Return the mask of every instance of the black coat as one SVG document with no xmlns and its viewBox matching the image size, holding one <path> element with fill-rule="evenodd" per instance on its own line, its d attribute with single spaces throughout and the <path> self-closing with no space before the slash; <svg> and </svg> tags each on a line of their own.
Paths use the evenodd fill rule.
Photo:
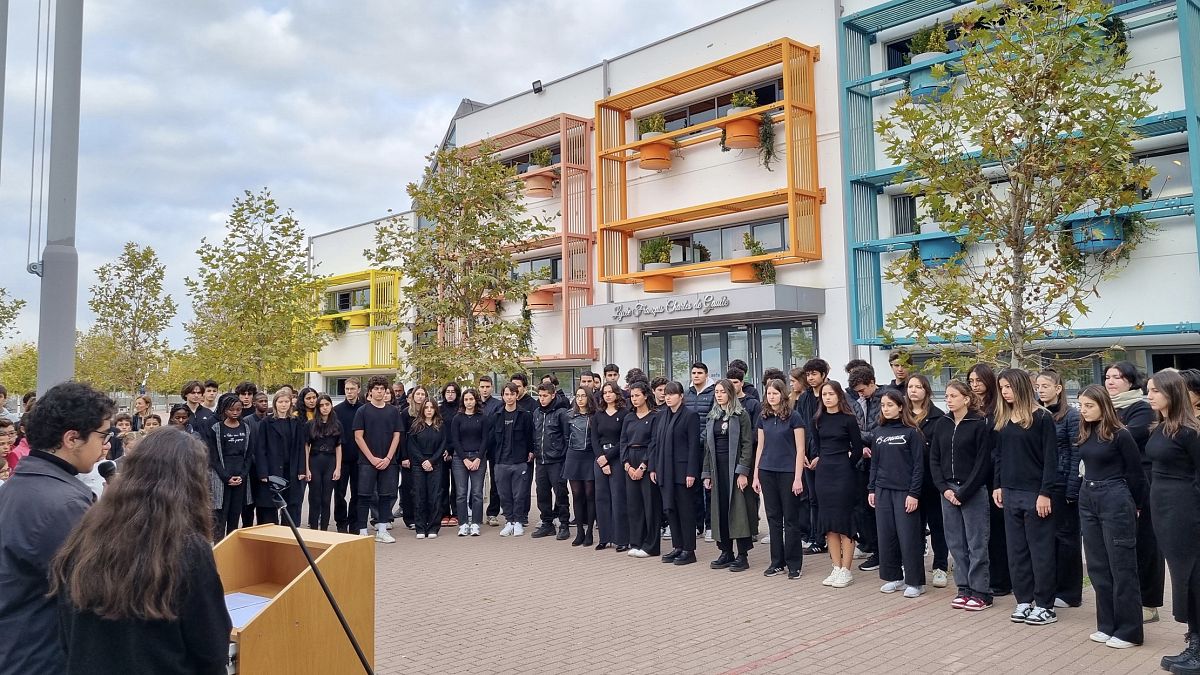
<svg viewBox="0 0 1200 675">
<path fill-rule="evenodd" d="M 682 406 L 673 414 L 668 407 L 662 410 L 651 451 L 650 467 L 662 492 L 664 505 L 674 504 L 671 497 L 676 485 L 686 485 L 686 477 L 692 477 L 699 481 L 702 473 L 703 452 L 701 445 L 699 416 Z"/>
<path fill-rule="evenodd" d="M 292 483 L 297 480 L 297 475 L 304 466 L 304 455 L 306 436 L 306 425 L 296 417 L 281 418 L 267 417 L 256 429 L 253 496 L 256 507 L 267 508 L 275 506 L 268 484 L 262 481 L 270 476 L 279 476 Z"/>
</svg>

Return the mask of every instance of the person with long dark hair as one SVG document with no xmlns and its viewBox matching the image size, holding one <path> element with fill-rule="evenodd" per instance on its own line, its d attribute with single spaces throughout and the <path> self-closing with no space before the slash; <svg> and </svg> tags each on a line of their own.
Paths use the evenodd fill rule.
<svg viewBox="0 0 1200 675">
<path fill-rule="evenodd" d="M 596 512 L 595 478 L 593 468 L 594 460 L 592 448 L 591 428 L 595 410 L 595 401 L 592 391 L 583 385 L 576 389 L 572 406 L 566 414 L 568 433 L 563 471 L 563 477 L 568 483 L 570 491 L 570 501 L 574 506 L 576 533 L 571 546 L 591 546 L 593 542 L 593 530 Z"/>
<path fill-rule="evenodd" d="M 268 480 L 272 475 L 290 481 L 284 493 L 288 510 L 294 522 L 299 522 L 304 493 L 306 471 L 304 463 L 305 427 L 292 412 L 292 395 L 286 390 L 281 389 L 274 396 L 272 403 L 272 414 L 256 427 L 255 449 L 253 498 L 256 509 L 256 519 L 258 523 L 279 524 L 279 515 Z"/>
<path fill-rule="evenodd" d="M 630 546 L 629 557 L 646 558 L 660 555 L 663 506 L 659 487 L 650 479 L 649 472 L 652 446 L 660 416 L 653 408 L 653 395 L 651 386 L 644 382 L 633 382 L 629 388 L 631 410 L 625 417 L 621 435 L 621 459 L 626 481 L 627 511 L 629 522 Z"/>
<path fill-rule="evenodd" d="M 242 420 L 242 404 L 237 395 L 226 393 L 218 399 L 216 414 L 219 420 L 205 437 L 209 452 L 211 478 L 210 491 L 216 507 L 216 517 L 214 521 L 214 538 L 218 541 L 238 527 L 246 500 L 246 492 L 251 462 L 255 452 L 255 439 L 250 425 Z"/>
<path fill-rule="evenodd" d="M 1100 385 L 1088 385 L 1078 397 L 1080 422 L 1077 444 L 1086 478 L 1082 482 L 1078 506 L 1089 577 L 1096 596 L 1097 631 L 1090 635 L 1090 640 L 1116 648 L 1130 647 L 1143 643 L 1140 590 L 1136 572 L 1136 551 L 1128 545 L 1130 534 L 1136 531 L 1137 512 L 1146 501 L 1148 488 L 1141 465 L 1140 454 L 1131 434 L 1121 424 L 1107 392 Z"/>
<path fill-rule="evenodd" d="M 306 473 L 310 478 L 308 506 L 309 506 L 309 529 L 329 530 L 334 483 L 340 479 L 343 453 L 341 424 L 335 412 L 331 397 L 320 393 L 317 404 L 318 416 L 306 425 Z"/>
<path fill-rule="evenodd" d="M 864 446 L 857 419 L 840 384 L 833 380 L 828 380 L 819 387 L 821 406 L 814 416 L 813 431 L 817 438 L 818 455 L 808 463 L 815 471 L 816 490 L 820 504 L 818 530 L 826 533 L 826 541 L 834 570 L 821 584 L 842 589 L 854 582 L 851 567 L 854 558 L 855 540 L 857 533 L 854 516 L 857 499 L 858 479 L 856 465 L 861 458 Z"/>
<path fill-rule="evenodd" d="M 1080 460 L 1077 442 L 1079 435 L 1079 411 L 1068 404 L 1061 374 L 1052 369 L 1045 369 L 1038 374 L 1036 380 L 1036 393 L 1041 403 L 1052 415 L 1056 429 L 1056 446 L 1057 450 L 1056 479 L 1051 501 L 1055 530 L 1056 564 L 1055 607 L 1078 607 L 1082 602 L 1083 572 L 1082 545 L 1078 507 L 1078 495 L 1080 487 L 1079 465 Z"/>
<path fill-rule="evenodd" d="M 673 549 L 660 557 L 663 562 L 682 566 L 697 562 L 695 551 L 697 536 L 695 502 L 700 486 L 699 480 L 702 467 L 702 451 L 700 442 L 699 421 L 696 413 L 684 407 L 684 392 L 681 383 L 673 381 L 666 384 L 665 397 L 666 406 L 661 413 L 652 448 L 650 468 L 650 478 L 660 487 L 670 529 Z M 612 394 L 606 389 L 605 394 L 606 403 Z"/>
<path fill-rule="evenodd" d="M 804 488 L 803 471 L 807 468 L 805 424 L 801 413 L 793 408 L 782 380 L 776 379 L 767 382 L 764 389 L 764 401 L 756 424 L 757 448 L 752 470 L 754 492 L 763 496 L 769 532 L 771 560 L 763 575 L 770 577 L 786 571 L 789 579 L 798 579 L 802 573 L 804 536 L 808 527 L 808 513 L 803 504 L 807 498 Z"/>
<path fill-rule="evenodd" d="M 1184 379 L 1188 395 L 1194 414 L 1200 417 L 1200 369 L 1187 369 L 1179 372 Z"/>
<path fill-rule="evenodd" d="M 210 544 L 212 523 L 208 507 L 209 490 L 204 445 L 188 433 L 164 428 L 146 436 L 135 453 L 122 460 L 120 477 L 109 485 L 102 500 L 90 508 L 59 549 L 51 565 L 50 594 L 57 598 L 59 613 L 58 633 L 66 652 L 65 668 L 54 672 L 92 675 L 138 673 L 225 673 L 232 627 Z"/>
<path fill-rule="evenodd" d="M 919 497 L 919 512 L 922 524 L 922 531 L 928 530 L 930 545 L 933 553 L 931 585 L 938 589 L 948 586 L 948 548 L 946 540 L 941 509 L 941 497 L 932 477 L 929 459 L 934 426 L 945 414 L 933 401 L 933 390 L 928 378 L 921 374 L 908 375 L 906 382 L 902 383 L 914 421 L 921 433 L 924 442 L 922 491 Z"/>
<path fill-rule="evenodd" d="M 295 410 L 293 414 L 300 418 L 301 422 L 306 425 L 318 416 L 318 403 L 319 393 L 314 387 L 304 387 L 300 391 L 295 400 L 296 401 Z"/>
<path fill-rule="evenodd" d="M 989 499 L 990 534 L 989 539 L 989 578 L 992 585 L 990 591 L 992 596 L 1004 596 L 1012 593 L 1012 584 L 1009 566 L 1004 513 L 993 501 Z M 996 420 L 996 410 L 998 395 L 997 379 L 994 370 L 986 363 L 978 363 L 969 368 L 967 383 L 976 399 L 976 408 L 986 418 L 989 427 L 994 427 Z M 989 470 L 987 478 L 987 492 L 990 496 L 999 486 L 994 483 L 994 472 Z"/>
<path fill-rule="evenodd" d="M 880 404 L 880 421 L 871 443 L 872 459 L 868 489 L 869 504 L 875 511 L 879 536 L 881 592 L 892 593 L 903 589 L 905 598 L 915 598 L 925 593 L 925 577 L 923 559 L 924 537 L 918 510 L 924 472 L 923 460 L 925 441 L 912 416 L 906 394 L 889 387 L 882 394 Z"/>
<path fill-rule="evenodd" d="M 599 542 L 595 550 L 602 550 L 612 545 L 621 553 L 629 550 L 628 521 L 626 510 L 625 482 L 620 470 L 620 437 L 627 410 L 624 395 L 615 382 L 605 382 L 600 389 L 603 406 L 592 418 L 592 443 L 594 459 L 594 474 Z M 697 417 L 697 446 L 699 443 L 699 422 Z M 700 478 L 697 470 L 694 478 Z"/>
<path fill-rule="evenodd" d="M 714 404 L 704 421 L 704 462 L 701 476 L 705 488 L 711 491 L 710 513 L 712 534 L 721 553 L 709 566 L 713 569 L 728 569 L 732 571 L 749 570 L 748 553 L 753 547 L 752 537 L 758 532 L 758 506 L 757 493 L 750 489 L 750 477 L 754 472 L 753 429 L 750 417 L 737 398 L 737 391 L 729 379 L 720 379 L 714 386 Z"/>
<path fill-rule="evenodd" d="M 480 395 L 476 389 L 468 388 L 462 393 L 461 400 L 462 406 L 450 422 L 449 448 L 451 455 L 450 462 L 455 482 L 456 510 L 460 518 L 458 536 L 480 536 L 483 516 L 483 487 L 485 448 L 489 421 L 481 406 Z"/>
<path fill-rule="evenodd" d="M 1105 371 L 1104 386 L 1110 397 L 1122 424 L 1127 428 L 1137 444 L 1142 457 L 1143 471 L 1149 484 L 1153 484 L 1152 462 L 1145 451 L 1154 417 L 1154 413 L 1144 394 L 1145 378 L 1136 366 L 1128 361 L 1120 361 L 1109 365 Z M 1141 598 L 1143 605 L 1142 616 L 1145 623 L 1159 621 L 1159 608 L 1163 607 L 1166 568 L 1164 558 L 1160 550 L 1153 521 L 1153 503 L 1148 499 L 1137 520 L 1137 564 Z"/>
<path fill-rule="evenodd" d="M 1200 671 L 1200 531 L 1200 422 L 1193 412 L 1184 380 L 1175 370 L 1163 370 L 1154 374 L 1147 383 L 1149 403 L 1155 414 L 1155 422 L 1146 445 L 1146 453 L 1152 462 L 1153 478 L 1150 489 L 1150 504 L 1155 516 L 1154 526 L 1159 544 L 1171 575 L 1172 587 L 1172 614 L 1176 621 L 1187 625 L 1188 647 L 1179 655 L 1163 657 L 1161 665 L 1175 675 L 1195 675 Z"/>
<path fill-rule="evenodd" d="M 439 498 L 439 512 L 442 516 L 442 526 L 454 527 L 460 525 L 460 518 L 457 509 L 457 505 L 454 473 L 448 456 L 441 466 L 441 478 Z M 461 387 L 455 382 L 448 382 L 443 387 L 440 393 L 439 414 L 441 418 L 443 427 L 447 432 L 447 443 L 453 419 L 459 411 L 461 402 Z M 466 521 L 463 515 L 461 521 Z"/>
<path fill-rule="evenodd" d="M 414 499 L 416 510 L 415 526 L 417 539 L 436 538 L 441 525 L 440 502 L 442 472 L 441 468 L 446 450 L 445 434 L 437 403 L 427 399 L 418 410 L 418 416 L 409 430 L 406 455 L 410 462 L 414 479 Z"/>
<path fill-rule="evenodd" d="M 946 385 L 945 400 L 949 413 L 932 425 L 930 445 L 930 474 L 941 496 L 942 515 L 947 545 L 955 561 L 954 578 L 958 591 L 950 607 L 970 611 L 981 611 L 991 607 L 993 603 L 989 561 L 989 541 L 991 529 L 989 510 L 989 493 L 985 488 L 986 479 L 991 473 L 991 453 L 992 431 L 987 419 L 974 408 L 976 398 L 967 385 L 958 380 L 952 380 Z"/>
<path fill-rule="evenodd" d="M 400 458 L 399 469 L 398 504 L 393 515 L 400 515 L 409 530 L 415 529 L 416 506 L 414 489 L 415 481 L 413 474 L 414 469 L 406 453 L 402 452 L 397 456 Z M 406 395 L 407 404 L 398 408 L 401 418 L 401 436 L 405 438 L 420 415 L 420 408 L 430 398 L 428 389 L 422 385 L 415 385 Z M 394 389 L 389 389 L 388 394 L 394 397 Z"/>
</svg>

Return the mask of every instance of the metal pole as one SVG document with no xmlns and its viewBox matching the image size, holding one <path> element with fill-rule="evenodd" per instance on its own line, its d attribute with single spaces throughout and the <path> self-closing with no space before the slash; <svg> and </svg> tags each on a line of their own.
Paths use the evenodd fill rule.
<svg viewBox="0 0 1200 675">
<path fill-rule="evenodd" d="M 8 19 L 9 15 L 9 0 L 0 0 L 0 149 L 2 149 L 2 135 L 5 85 Z"/>
<path fill-rule="evenodd" d="M 78 274 L 78 254 L 75 245 L 79 132 L 83 0 L 57 0 L 54 32 L 53 91 L 49 169 L 49 192 L 47 208 L 47 244 L 43 251 L 39 319 L 37 388 L 39 393 L 74 377 L 75 344 Z"/>
</svg>

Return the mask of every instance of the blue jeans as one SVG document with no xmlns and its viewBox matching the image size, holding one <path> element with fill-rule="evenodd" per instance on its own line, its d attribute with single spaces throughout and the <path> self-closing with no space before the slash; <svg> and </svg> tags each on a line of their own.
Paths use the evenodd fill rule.
<svg viewBox="0 0 1200 675">
<path fill-rule="evenodd" d="M 480 461 L 480 467 L 474 471 L 469 471 L 463 463 L 463 458 L 453 456 L 450 461 L 453 474 L 456 500 L 456 511 L 460 524 L 482 524 L 483 506 L 484 462 Z"/>
</svg>

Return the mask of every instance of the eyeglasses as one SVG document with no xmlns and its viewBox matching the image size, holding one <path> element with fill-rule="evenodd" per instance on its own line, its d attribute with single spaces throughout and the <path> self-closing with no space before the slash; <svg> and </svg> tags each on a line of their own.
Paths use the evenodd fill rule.
<svg viewBox="0 0 1200 675">
<path fill-rule="evenodd" d="M 115 428 L 111 427 L 106 430 L 94 430 L 88 433 L 91 434 L 101 434 L 103 437 L 103 444 L 109 444 L 116 435 L 117 431 Z"/>
</svg>

